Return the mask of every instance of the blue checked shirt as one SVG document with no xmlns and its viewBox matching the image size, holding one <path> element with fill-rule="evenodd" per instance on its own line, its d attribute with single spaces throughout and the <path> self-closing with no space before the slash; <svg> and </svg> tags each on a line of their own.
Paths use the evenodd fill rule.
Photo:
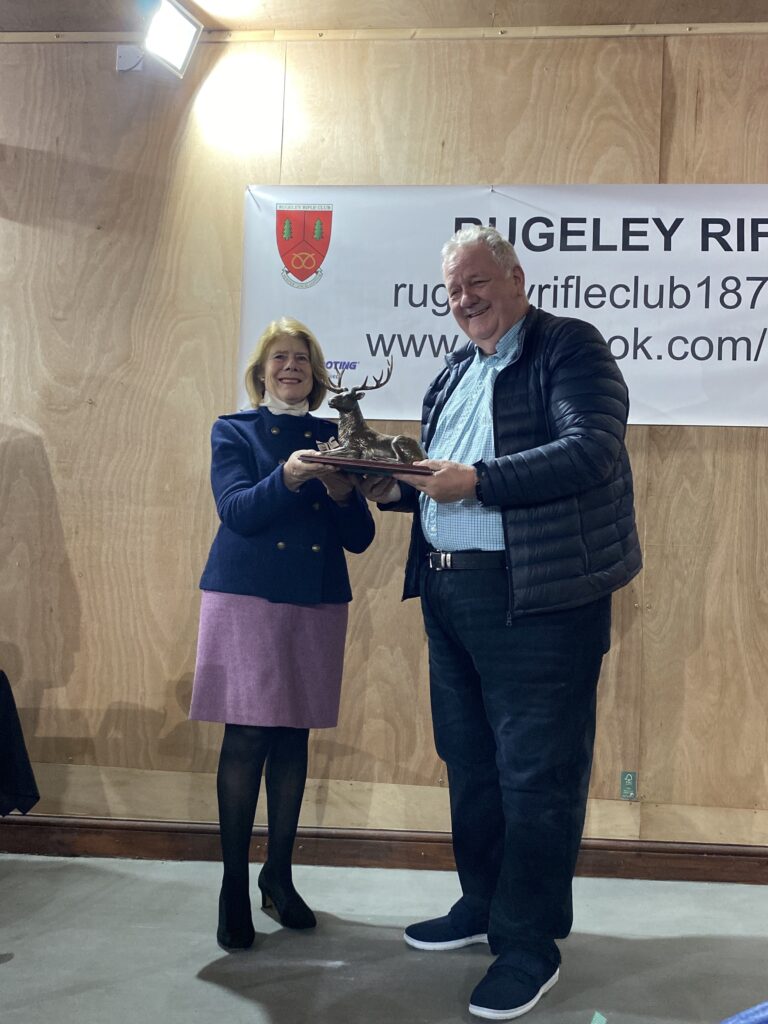
<svg viewBox="0 0 768 1024">
<path fill-rule="evenodd" d="M 500 339 L 494 355 L 486 355 L 478 348 L 470 366 L 458 384 L 441 412 L 428 452 L 429 459 L 445 459 L 468 465 L 495 458 L 493 434 L 492 409 L 493 386 L 498 373 L 515 358 L 519 349 L 522 319 Z M 437 550 L 456 551 L 473 549 L 488 550 L 503 550 L 505 545 L 500 509 L 483 507 L 475 498 L 448 503 L 438 503 L 424 494 L 420 494 L 420 508 L 422 529 L 429 544 Z"/>
</svg>

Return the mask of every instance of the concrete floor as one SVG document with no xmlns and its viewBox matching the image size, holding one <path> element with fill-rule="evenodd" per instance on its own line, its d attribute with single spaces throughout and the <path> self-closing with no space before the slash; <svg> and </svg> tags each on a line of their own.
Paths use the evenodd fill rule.
<svg viewBox="0 0 768 1024">
<path fill-rule="evenodd" d="M 256 943 L 250 952 L 225 955 L 214 942 L 219 873 L 217 864 L 93 859 L 65 859 L 0 855 L 0 1021 L 4 1024 L 311 1024 L 436 1024 L 473 1021 L 467 1011 L 468 994 L 492 961 L 486 946 L 446 953 L 424 953 L 405 947 L 400 934 L 405 923 L 444 912 L 457 895 L 456 876 L 444 872 L 296 867 L 296 885 L 319 915 L 315 933 L 285 931 L 255 906 Z M 575 931 L 562 945 L 561 981 L 525 1019 L 542 1024 L 603 1024 L 600 1014 L 610 1024 L 712 1024 L 768 998 L 768 887 L 687 883 L 577 879 Z"/>
</svg>

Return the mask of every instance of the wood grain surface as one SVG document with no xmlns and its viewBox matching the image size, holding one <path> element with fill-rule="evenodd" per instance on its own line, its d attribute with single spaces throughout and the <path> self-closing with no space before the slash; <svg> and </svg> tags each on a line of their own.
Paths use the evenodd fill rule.
<svg viewBox="0 0 768 1024">
<path fill-rule="evenodd" d="M 361 42 L 295 43 L 288 47 L 282 183 L 423 185 L 476 183 L 525 184 L 656 182 L 658 169 L 658 122 L 660 110 L 663 39 L 614 40 L 583 39 L 574 41 Z"/>
<path fill-rule="evenodd" d="M 766 20 L 764 0 L 630 0 L 497 0 L 492 5 L 485 0 L 261 0 L 248 3 L 241 0 L 185 0 L 185 5 L 209 29 L 229 29 L 440 28 L 655 23 L 757 22 Z M 138 31 L 145 23 L 142 5 L 121 0 L 0 0 L 0 32 L 81 32 Z"/>
<path fill-rule="evenodd" d="M 768 116 L 768 37 L 744 36 L 666 40 L 664 105 L 662 121 L 661 181 L 672 183 L 765 183 L 768 163 L 768 137 L 764 129 Z"/>
</svg>

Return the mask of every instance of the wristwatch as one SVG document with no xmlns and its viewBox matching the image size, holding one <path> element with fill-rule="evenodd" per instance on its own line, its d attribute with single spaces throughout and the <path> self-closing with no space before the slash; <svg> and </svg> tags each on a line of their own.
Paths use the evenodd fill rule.
<svg viewBox="0 0 768 1024">
<path fill-rule="evenodd" d="M 484 462 L 478 462 L 473 464 L 473 468 L 476 470 L 477 476 L 477 480 L 475 484 L 475 495 L 478 501 L 481 505 L 485 505 L 485 503 L 482 492 L 482 481 L 486 474 L 486 468 Z"/>
</svg>

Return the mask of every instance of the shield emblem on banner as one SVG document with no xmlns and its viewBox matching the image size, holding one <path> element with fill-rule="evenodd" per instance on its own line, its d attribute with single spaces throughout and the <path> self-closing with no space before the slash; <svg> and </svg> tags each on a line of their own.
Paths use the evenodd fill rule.
<svg viewBox="0 0 768 1024">
<path fill-rule="evenodd" d="M 283 276 L 287 283 L 297 287 L 310 287 L 316 283 L 323 274 L 320 269 L 330 244 L 332 220 L 332 205 L 298 205 L 278 204 L 276 208 L 276 235 L 278 248 L 283 264 Z"/>
</svg>

